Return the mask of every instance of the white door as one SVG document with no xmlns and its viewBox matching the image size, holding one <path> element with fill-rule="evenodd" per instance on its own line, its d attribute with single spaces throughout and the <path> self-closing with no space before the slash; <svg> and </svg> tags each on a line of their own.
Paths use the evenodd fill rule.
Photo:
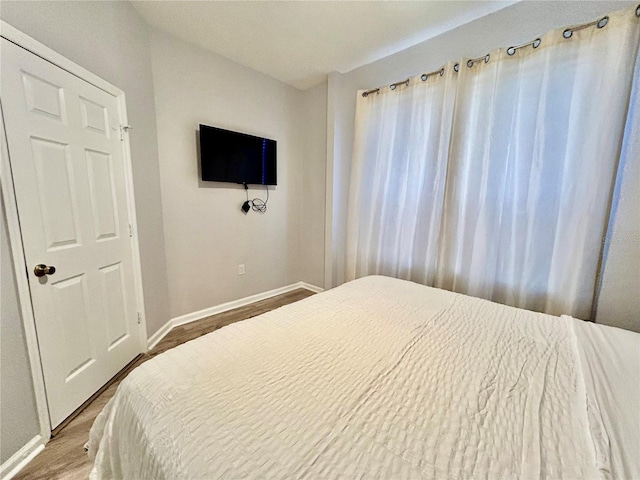
<svg viewBox="0 0 640 480">
<path fill-rule="evenodd" d="M 130 236 L 129 211 L 123 143 L 120 134 L 119 110 L 117 98 L 2 38 L 1 99 L 29 281 L 52 428 L 58 425 L 141 351 L 140 336 L 133 269 L 133 248 Z"/>
</svg>

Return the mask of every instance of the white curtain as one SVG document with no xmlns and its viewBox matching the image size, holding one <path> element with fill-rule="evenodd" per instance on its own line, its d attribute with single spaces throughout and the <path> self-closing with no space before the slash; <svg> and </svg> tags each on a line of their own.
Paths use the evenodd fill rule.
<svg viewBox="0 0 640 480">
<path fill-rule="evenodd" d="M 566 39 L 562 29 L 545 34 L 537 48 L 526 46 L 509 55 L 506 49 L 494 51 L 485 59 L 470 63 L 461 60 L 458 73 L 448 64 L 442 77 L 436 75 L 423 82 L 420 77 L 411 78 L 408 85 L 358 98 L 347 241 L 347 278 L 351 279 L 370 274 L 386 274 L 538 311 L 589 318 L 616 175 L 640 36 L 640 22 L 633 9 L 610 14 L 606 26 L 576 30 Z"/>
<path fill-rule="evenodd" d="M 599 282 L 598 296 L 596 300 L 597 311 L 595 323 L 602 323 L 640 332 L 640 162 L 640 49 L 636 58 L 636 69 L 634 73 L 634 83 L 624 136 L 613 201 L 602 262 L 602 271 Z"/>
<path fill-rule="evenodd" d="M 428 77 L 426 81 L 419 80 L 412 86 L 400 85 L 395 89 L 403 92 L 390 91 L 370 94 L 356 105 L 357 130 L 351 179 L 351 197 L 354 201 L 350 202 L 346 267 L 347 277 L 351 279 L 375 273 L 429 284 L 433 282 L 437 258 L 446 176 L 447 162 L 456 87 L 456 76 L 452 64 Z"/>
</svg>

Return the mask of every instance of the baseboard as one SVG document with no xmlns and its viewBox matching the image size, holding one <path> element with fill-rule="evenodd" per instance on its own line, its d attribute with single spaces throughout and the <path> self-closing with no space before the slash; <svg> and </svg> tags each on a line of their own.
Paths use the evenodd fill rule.
<svg viewBox="0 0 640 480">
<path fill-rule="evenodd" d="M 171 319 L 166 323 L 148 339 L 148 348 L 149 350 L 155 347 L 173 328 L 221 313 L 241 307 L 266 299 L 302 288 L 318 293 L 323 292 L 322 288 L 303 282 L 298 282 L 293 284 L 225 303 L 187 314 Z"/>
<path fill-rule="evenodd" d="M 173 327 L 171 318 L 152 335 L 148 338 L 147 342 L 147 346 L 148 350 L 152 349 L 170 332 Z"/>
<path fill-rule="evenodd" d="M 253 295 L 218 305 L 177 317 L 172 320 L 173 327 L 182 325 L 214 315 L 221 313 L 269 298 L 292 291 L 300 287 L 300 282 L 265 292 Z"/>
<path fill-rule="evenodd" d="M 8 480 L 13 477 L 23 468 L 39 453 L 44 449 L 46 441 L 43 441 L 42 435 L 37 435 L 32 439 L 0 466 L 0 480 Z"/>
<path fill-rule="evenodd" d="M 320 293 L 324 291 L 324 288 L 320 287 L 304 282 L 299 282 L 299 288 L 303 288 L 311 291 L 315 293 Z"/>
</svg>

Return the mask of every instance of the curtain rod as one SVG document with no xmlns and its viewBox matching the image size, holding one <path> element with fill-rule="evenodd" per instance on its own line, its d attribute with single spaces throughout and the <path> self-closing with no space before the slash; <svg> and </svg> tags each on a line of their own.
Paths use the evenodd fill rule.
<svg viewBox="0 0 640 480">
<path fill-rule="evenodd" d="M 562 34 L 563 38 L 568 39 L 573 36 L 573 32 L 578 31 L 595 26 L 599 29 L 604 28 L 608 23 L 609 19 L 608 15 L 594 21 L 565 28 Z M 509 56 L 514 55 L 517 50 L 530 46 L 536 50 L 541 44 L 542 40 L 539 36 L 538 38 L 520 45 L 508 47 L 506 51 Z M 467 60 L 467 67 L 471 68 L 477 63 L 481 61 L 488 63 L 490 59 L 490 54 L 485 55 L 474 59 Z M 425 82 L 429 77 L 439 73 L 439 76 L 443 76 L 445 71 L 444 67 L 429 73 L 421 74 L 420 79 Z M 400 85 L 404 84 L 408 87 L 410 78 L 406 79 L 389 85 L 390 90 L 395 90 Z M 382 87 L 379 87 L 374 89 L 368 90 L 362 93 L 362 97 L 366 97 L 374 93 L 379 93 Z M 635 10 L 635 16 L 640 18 L 640 3 Z M 455 63 L 454 68 L 455 73 L 459 71 L 459 63 Z"/>
</svg>

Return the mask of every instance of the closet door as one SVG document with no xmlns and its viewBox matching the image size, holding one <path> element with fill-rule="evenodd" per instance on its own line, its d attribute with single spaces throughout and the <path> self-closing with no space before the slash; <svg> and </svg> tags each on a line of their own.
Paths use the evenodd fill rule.
<svg viewBox="0 0 640 480">
<path fill-rule="evenodd" d="M 137 355 L 141 348 L 133 269 L 133 247 L 130 235 L 129 211 L 124 156 L 120 132 L 119 110 L 117 98 L 18 46 L 2 38 L 2 63 L 1 95 L 8 147 L 26 259 L 26 271 L 29 281 L 52 428 L 60 423 Z"/>
</svg>

